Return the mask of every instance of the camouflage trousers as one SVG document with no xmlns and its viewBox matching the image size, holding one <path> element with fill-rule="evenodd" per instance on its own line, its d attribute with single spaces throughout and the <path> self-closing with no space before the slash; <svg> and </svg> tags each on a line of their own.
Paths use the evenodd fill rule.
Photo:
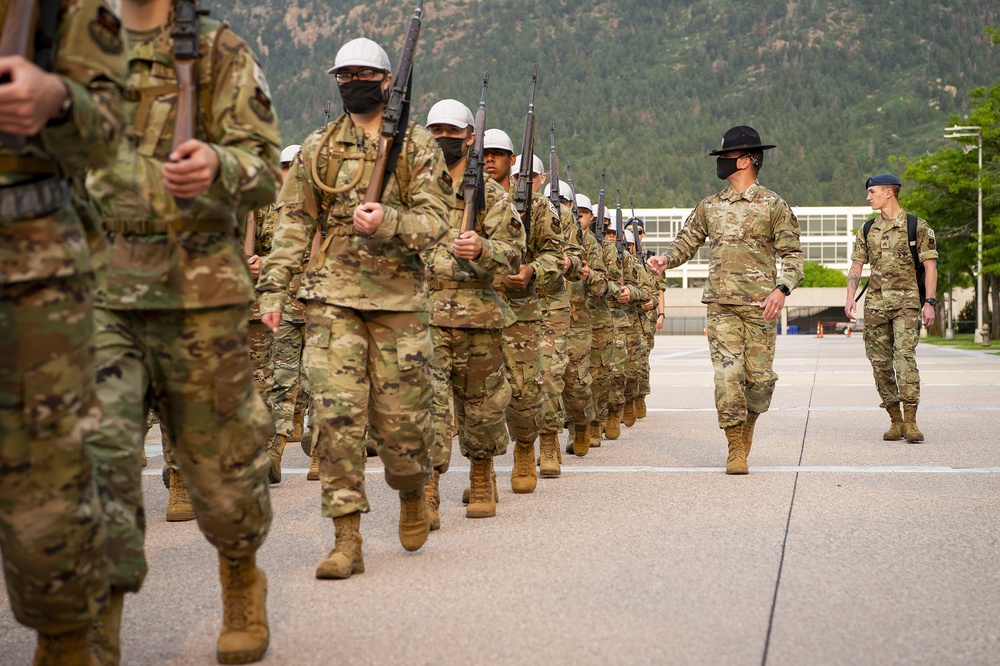
<svg viewBox="0 0 1000 666">
<path fill-rule="evenodd" d="M 642 363 L 640 367 L 639 386 L 639 395 L 644 396 L 649 395 L 651 391 L 650 386 L 650 357 L 654 347 L 655 339 L 655 329 L 653 325 L 649 325 L 645 334 L 645 352 Z"/>
<path fill-rule="evenodd" d="M 564 376 L 568 362 L 567 336 L 570 328 L 571 318 L 570 309 L 545 311 L 542 326 L 542 337 L 540 341 L 542 396 L 544 405 L 543 434 L 558 434 L 563 430 L 565 422 L 565 408 L 562 397 L 565 386 Z"/>
<path fill-rule="evenodd" d="M 622 326 L 616 326 L 607 330 L 613 335 L 612 343 L 613 351 L 610 369 L 610 384 L 608 400 L 608 404 L 620 406 L 626 402 L 626 373 L 628 361 L 627 342 L 627 328 Z"/>
<path fill-rule="evenodd" d="M 720 429 L 745 422 L 748 409 L 762 414 L 768 410 L 775 384 L 778 378 L 772 369 L 776 339 L 776 321 L 765 322 L 761 307 L 754 305 L 725 305 L 709 302 L 707 312 L 707 334 L 711 358 L 714 366 L 715 399 Z"/>
<path fill-rule="evenodd" d="M 147 413 L 151 406 L 161 418 L 161 426 L 178 469 L 186 485 L 201 531 L 220 553 L 234 558 L 254 554 L 266 537 L 272 520 L 267 473 L 270 463 L 264 445 L 273 432 L 269 411 L 254 387 L 248 349 L 247 305 L 195 310 L 95 310 L 97 390 L 103 412 L 99 428 L 85 439 L 95 463 L 96 477 L 108 528 L 108 553 L 111 587 L 124 591 L 139 591 L 147 570 L 143 546 L 145 527 L 140 464 Z"/>
<path fill-rule="evenodd" d="M 0 542 L 6 586 L 14 616 L 22 624 L 51 634 L 86 627 L 106 603 L 108 579 L 104 553 L 105 531 L 91 463 L 83 443 L 83 433 L 94 426 L 98 417 L 92 357 L 93 330 L 91 284 L 88 276 L 76 275 L 67 278 L 0 285 L 0 340 L 4 341 L 0 362 Z"/>
<path fill-rule="evenodd" d="M 909 308 L 893 309 L 877 309 L 865 307 L 864 340 L 867 356 L 872 366 L 875 381 L 883 409 L 900 402 L 915 405 L 919 403 L 920 380 L 915 358 L 915 350 L 919 339 L 920 313 L 918 309 Z"/>
<path fill-rule="evenodd" d="M 451 455 L 452 399 L 458 424 L 459 443 L 463 455 L 474 460 L 486 459 L 506 453 L 507 435 L 504 415 L 510 401 L 511 391 L 503 365 L 502 348 L 502 331 L 498 329 L 465 329 L 436 327 L 431 328 L 434 347 L 431 369 L 434 385 L 433 415 L 434 421 L 434 442 L 430 452 L 434 468 L 443 473 L 448 469 Z"/>
<path fill-rule="evenodd" d="M 523 442 L 534 442 L 538 437 L 542 427 L 544 406 L 542 400 L 540 366 L 541 362 L 539 342 L 541 338 L 541 321 L 518 321 L 503 330 L 502 341 L 503 358 L 508 382 L 511 389 L 511 399 L 506 412 L 506 419 L 509 435 L 513 440 Z"/>
<path fill-rule="evenodd" d="M 592 378 L 592 392 L 595 409 L 594 420 L 599 421 L 606 418 L 609 407 L 609 394 L 611 386 L 611 367 L 615 351 L 613 342 L 615 329 L 610 327 L 592 329 L 590 365 Z"/>
<path fill-rule="evenodd" d="M 630 325 L 626 330 L 626 354 L 627 360 L 626 365 L 625 402 L 631 402 L 640 396 L 640 380 L 647 357 L 648 351 L 646 345 L 646 338 L 636 314 L 629 314 Z"/>
<path fill-rule="evenodd" d="M 312 394 L 314 443 L 318 448 L 323 516 L 335 518 L 369 510 L 364 477 L 366 457 L 365 425 L 385 466 L 385 479 L 391 488 L 402 491 L 420 489 L 431 476 L 430 450 L 434 435 L 431 413 L 433 396 L 430 368 L 432 342 L 427 312 L 364 311 L 312 301 L 306 303 L 305 351 L 303 361 Z"/>
<path fill-rule="evenodd" d="M 564 384 L 563 401 L 565 408 L 565 420 L 570 423 L 579 424 L 589 424 L 595 417 L 593 390 L 593 380 L 591 370 L 592 336 L 592 324 L 589 311 L 584 307 L 579 309 L 573 308 L 571 315 L 571 324 L 567 337 L 567 345 L 568 361 L 564 375 Z"/>
<path fill-rule="evenodd" d="M 272 396 L 274 389 L 274 376 L 275 368 L 273 352 L 273 332 L 259 320 L 250 320 L 248 328 L 248 348 L 252 366 L 253 380 L 258 392 L 264 400 L 269 409 L 273 407 L 272 402 Z"/>
<path fill-rule="evenodd" d="M 295 414 L 305 412 L 308 404 L 308 382 L 302 380 L 304 376 L 302 365 L 304 334 L 304 323 L 290 320 L 283 315 L 277 331 L 274 335 L 273 356 L 274 367 L 272 401 L 276 434 L 288 437 L 292 435 Z"/>
</svg>

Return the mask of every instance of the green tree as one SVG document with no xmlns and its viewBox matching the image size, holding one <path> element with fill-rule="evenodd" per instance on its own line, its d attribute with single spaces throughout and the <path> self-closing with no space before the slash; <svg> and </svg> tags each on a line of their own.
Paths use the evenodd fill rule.
<svg viewBox="0 0 1000 666">
<path fill-rule="evenodd" d="M 841 271 L 825 267 L 818 263 L 813 261 L 806 261 L 804 264 L 804 278 L 799 287 L 846 287 L 847 283 L 847 278 Z"/>
</svg>

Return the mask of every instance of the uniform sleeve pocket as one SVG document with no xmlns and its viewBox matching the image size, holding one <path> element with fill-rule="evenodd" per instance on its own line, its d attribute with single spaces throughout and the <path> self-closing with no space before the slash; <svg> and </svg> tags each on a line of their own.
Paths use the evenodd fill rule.
<svg viewBox="0 0 1000 666">
<path fill-rule="evenodd" d="M 324 318 L 309 316 L 305 325 L 304 342 L 306 346 L 324 349 L 329 348 L 331 336 L 331 320 Z"/>
</svg>

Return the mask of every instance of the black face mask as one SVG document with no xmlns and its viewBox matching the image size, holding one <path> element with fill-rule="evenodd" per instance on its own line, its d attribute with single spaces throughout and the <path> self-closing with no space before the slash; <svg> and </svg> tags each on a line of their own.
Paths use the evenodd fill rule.
<svg viewBox="0 0 1000 666">
<path fill-rule="evenodd" d="M 725 180 L 738 171 L 737 162 L 739 158 L 729 158 L 717 157 L 717 177 L 720 179 Z"/>
<path fill-rule="evenodd" d="M 449 167 L 459 162 L 466 154 L 466 145 L 465 147 L 466 138 L 441 137 L 436 139 L 444 154 L 446 163 Z"/>
<path fill-rule="evenodd" d="M 354 80 L 339 86 L 340 93 L 345 109 L 348 113 L 365 114 L 371 113 L 384 103 L 385 97 L 382 88 L 382 81 L 366 81 Z"/>
</svg>

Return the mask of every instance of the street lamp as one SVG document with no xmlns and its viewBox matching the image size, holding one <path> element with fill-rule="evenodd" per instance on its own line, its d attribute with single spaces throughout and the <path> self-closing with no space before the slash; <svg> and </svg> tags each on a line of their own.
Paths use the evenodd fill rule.
<svg viewBox="0 0 1000 666">
<path fill-rule="evenodd" d="M 977 297 L 975 343 L 983 343 L 982 331 L 983 291 L 982 259 L 983 255 L 983 222 L 982 189 L 981 177 L 983 157 L 982 144 L 982 126 L 953 126 L 945 128 L 945 138 L 957 139 L 967 137 L 977 137 L 978 146 L 963 145 L 963 152 L 967 154 L 974 148 L 978 150 L 978 226 L 977 231 L 978 235 L 977 244 Z"/>
</svg>

